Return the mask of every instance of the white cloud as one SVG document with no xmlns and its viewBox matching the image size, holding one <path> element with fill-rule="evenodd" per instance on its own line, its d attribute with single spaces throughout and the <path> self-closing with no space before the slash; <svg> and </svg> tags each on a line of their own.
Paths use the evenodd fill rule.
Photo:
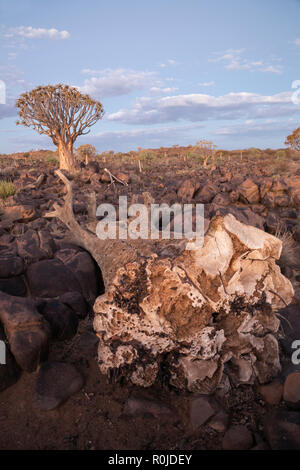
<svg viewBox="0 0 300 470">
<path fill-rule="evenodd" d="M 296 46 L 300 46 L 300 38 L 296 38 L 293 42 Z"/>
<path fill-rule="evenodd" d="M 210 82 L 205 82 L 199 83 L 200 86 L 207 87 L 213 86 L 215 83 L 214 81 L 208 81 Z"/>
<path fill-rule="evenodd" d="M 168 94 L 176 92 L 178 89 L 179 88 L 171 87 L 164 87 L 166 88 L 158 87 L 151 87 L 149 91 L 152 94 Z"/>
<path fill-rule="evenodd" d="M 108 115 L 107 119 L 111 121 L 117 121 L 129 124 L 152 124 L 184 120 L 195 122 L 199 122 L 211 119 L 219 120 L 232 119 L 249 119 L 264 118 L 280 116 L 286 116 L 294 114 L 300 114 L 300 108 L 291 102 L 292 92 L 284 92 L 268 96 L 261 95 L 253 93 L 240 92 L 238 93 L 229 93 L 225 95 L 217 97 L 205 94 L 195 94 L 177 95 L 158 98 L 155 100 L 146 97 L 137 99 L 131 109 L 122 109 L 117 112 Z"/>
<path fill-rule="evenodd" d="M 155 77 L 155 72 L 139 71 L 124 69 L 111 69 L 100 70 L 84 69 L 82 72 L 89 75 L 95 75 L 84 80 L 84 85 L 79 88 L 81 92 L 86 93 L 97 98 L 119 96 L 128 94 L 135 90 L 142 89 L 152 85 Z"/>
<path fill-rule="evenodd" d="M 245 49 L 230 49 L 212 59 L 209 61 L 218 63 L 219 62 L 223 63 L 225 68 L 229 70 L 242 70 L 255 71 L 278 74 L 282 73 L 282 66 L 277 64 L 276 66 L 272 63 L 266 63 L 262 60 L 253 60 L 245 59 L 243 56 Z M 277 58 L 273 60 L 277 62 L 281 60 Z"/>
<path fill-rule="evenodd" d="M 269 119 L 262 122 L 258 123 L 254 120 L 245 121 L 244 123 L 232 126 L 220 127 L 215 131 L 215 135 L 220 136 L 232 138 L 230 137 L 234 136 L 255 136 L 266 137 L 275 136 L 277 137 L 281 135 L 284 137 L 295 128 L 295 124 L 293 120 L 284 120 L 284 121 L 273 119 Z"/>
<path fill-rule="evenodd" d="M 174 66 L 179 64 L 180 63 L 173 59 L 169 59 L 165 62 L 167 63 L 161 63 L 160 66 L 162 68 L 164 68 L 168 66 L 169 65 Z"/>
<path fill-rule="evenodd" d="M 37 39 L 45 39 L 43 38 L 51 39 L 55 39 L 64 40 L 70 38 L 70 33 L 65 30 L 60 31 L 54 28 L 47 29 L 43 28 L 35 28 L 31 26 L 20 26 L 14 27 L 9 29 L 7 33 L 4 36 L 7 38 L 12 38 L 15 36 L 20 36 L 24 38 Z"/>
</svg>

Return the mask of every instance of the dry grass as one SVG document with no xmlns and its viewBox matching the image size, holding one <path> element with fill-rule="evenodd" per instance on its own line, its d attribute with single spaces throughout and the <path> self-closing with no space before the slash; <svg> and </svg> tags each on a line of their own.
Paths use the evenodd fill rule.
<svg viewBox="0 0 300 470">
<path fill-rule="evenodd" d="M 282 252 L 278 263 L 281 268 L 286 267 L 295 268 L 299 268 L 300 264 L 300 256 L 298 244 L 296 242 L 293 237 L 293 232 L 288 231 L 282 224 L 278 224 L 275 233 L 275 237 L 279 238 L 282 242 Z"/>
<path fill-rule="evenodd" d="M 13 196 L 16 192 L 16 188 L 14 184 L 11 181 L 3 180 L 1 181 L 0 182 L 0 197 L 1 199 L 5 199 L 10 196 Z"/>
</svg>

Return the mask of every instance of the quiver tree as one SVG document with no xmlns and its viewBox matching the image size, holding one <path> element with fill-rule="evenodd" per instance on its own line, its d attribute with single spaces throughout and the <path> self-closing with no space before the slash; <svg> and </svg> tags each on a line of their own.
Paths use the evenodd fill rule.
<svg viewBox="0 0 300 470">
<path fill-rule="evenodd" d="M 75 166 L 75 157 L 73 151 L 73 146 L 78 136 L 90 133 L 90 127 L 103 117 L 104 111 L 101 103 L 92 99 L 87 95 L 81 94 L 77 88 L 61 84 L 56 85 L 40 86 L 28 92 L 22 94 L 16 102 L 20 119 L 16 124 L 21 124 L 27 127 L 31 127 L 41 134 L 48 135 L 52 140 L 53 144 L 57 146 L 58 150 L 61 169 L 72 171 Z"/>
<path fill-rule="evenodd" d="M 44 216 L 59 218 L 69 229 L 68 240 L 84 248 L 90 252 L 101 269 L 105 286 L 105 294 L 98 297 L 94 305 L 94 328 L 99 339 L 98 359 L 101 372 L 111 378 L 122 378 L 140 386 L 149 387 L 157 380 L 162 380 L 177 388 L 204 393 L 211 393 L 227 374 L 238 383 L 267 382 L 280 371 L 279 350 L 276 336 L 280 323 L 276 315 L 276 309 L 281 308 L 291 301 L 294 293 L 290 281 L 282 275 L 276 261 L 281 255 L 282 242 L 277 238 L 256 228 L 240 223 L 233 215 L 217 216 L 210 221 L 205 235 L 203 247 L 192 250 L 186 250 L 187 240 L 115 239 L 99 239 L 94 233 L 98 221 L 89 222 L 86 229 L 75 220 L 72 205 L 72 184 L 58 169 L 57 174 L 65 183 L 67 190 L 64 205 L 54 204 L 54 210 Z M 95 211 L 95 194 L 90 196 L 90 220 Z M 147 210 L 153 201 L 148 193 L 144 193 L 144 202 Z"/>
<path fill-rule="evenodd" d="M 293 149 L 299 151 L 300 149 L 300 127 L 298 127 L 291 133 L 293 134 L 288 135 L 285 142 L 285 145 L 287 145 Z"/>
</svg>

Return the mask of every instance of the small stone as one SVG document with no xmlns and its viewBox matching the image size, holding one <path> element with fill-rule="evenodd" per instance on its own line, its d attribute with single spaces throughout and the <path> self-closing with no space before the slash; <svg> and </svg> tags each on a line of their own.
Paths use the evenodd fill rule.
<svg viewBox="0 0 300 470">
<path fill-rule="evenodd" d="M 6 255 L 0 255 L 0 278 L 6 278 L 19 275 L 23 273 L 24 271 L 24 264 L 23 259 L 17 256 L 9 255 L 4 254 Z"/>
<path fill-rule="evenodd" d="M 300 413 L 298 412 L 282 410 L 277 410 L 266 416 L 264 423 L 264 432 L 267 440 L 272 450 L 299 450 L 300 446 Z"/>
<path fill-rule="evenodd" d="M 264 385 L 259 387 L 259 392 L 263 397 L 266 402 L 271 405 L 275 405 L 279 404 L 282 398 L 283 390 L 283 385 L 277 380 L 267 385 Z"/>
<path fill-rule="evenodd" d="M 53 410 L 66 401 L 72 395 L 80 391 L 84 383 L 84 379 L 74 365 L 61 362 L 54 361 L 52 362 L 44 363 L 41 368 L 37 379 L 33 402 L 34 407 L 41 411 Z"/>
<path fill-rule="evenodd" d="M 222 442 L 222 448 L 225 450 L 247 450 L 251 448 L 253 444 L 253 437 L 251 433 L 246 426 L 240 425 L 235 425 L 228 429 L 228 431 L 226 432 Z"/>
<path fill-rule="evenodd" d="M 150 414 L 156 418 L 164 416 L 170 417 L 177 416 L 176 412 L 168 406 L 161 402 L 156 400 L 152 400 L 145 398 L 131 397 L 125 402 L 123 414 L 132 416 Z"/>
<path fill-rule="evenodd" d="M 225 432 L 228 426 L 229 421 L 229 417 L 227 413 L 225 411 L 221 410 L 214 416 L 212 418 L 208 423 L 208 426 L 218 432 Z"/>
<path fill-rule="evenodd" d="M 286 378 L 283 389 L 283 397 L 286 402 L 291 406 L 296 408 L 300 408 L 300 371 L 297 371 L 290 373 Z"/>
<path fill-rule="evenodd" d="M 216 407 L 212 405 L 212 401 L 210 398 L 202 396 L 195 398 L 191 401 L 190 412 L 190 420 L 193 428 L 196 429 L 204 424 L 214 415 L 215 415 L 217 410 Z"/>
</svg>

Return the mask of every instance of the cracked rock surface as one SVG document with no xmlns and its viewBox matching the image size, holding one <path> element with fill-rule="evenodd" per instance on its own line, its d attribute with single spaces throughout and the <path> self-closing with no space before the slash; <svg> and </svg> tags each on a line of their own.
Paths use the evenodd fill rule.
<svg viewBox="0 0 300 470">
<path fill-rule="evenodd" d="M 97 298 L 94 307 L 94 328 L 99 338 L 98 360 L 101 372 L 115 379 L 122 377 L 134 384 L 145 387 L 151 386 L 158 379 L 167 382 L 176 388 L 203 393 L 212 393 L 221 381 L 224 371 L 237 383 L 253 383 L 257 378 L 260 383 L 266 383 L 280 371 L 279 350 L 276 336 L 279 326 L 276 310 L 291 301 L 294 293 L 290 281 L 282 275 L 276 261 L 281 255 L 282 241 L 258 228 L 242 224 L 232 214 L 213 218 L 205 235 L 203 248 L 192 251 L 184 251 L 176 257 L 160 257 L 153 253 L 150 257 L 134 260 L 119 268 L 113 281 L 104 295 Z"/>
</svg>

